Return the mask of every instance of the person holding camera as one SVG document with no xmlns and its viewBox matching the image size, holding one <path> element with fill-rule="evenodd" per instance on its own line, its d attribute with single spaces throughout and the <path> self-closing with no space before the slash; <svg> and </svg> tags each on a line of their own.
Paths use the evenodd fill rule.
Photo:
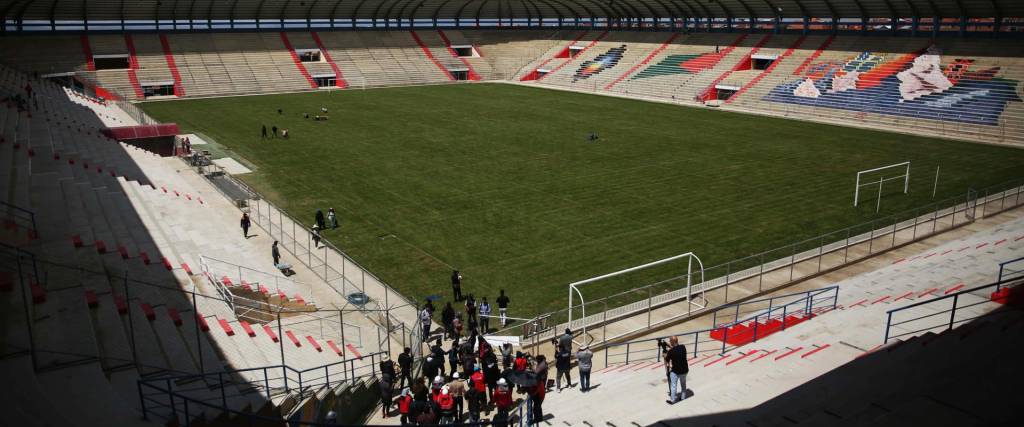
<svg viewBox="0 0 1024 427">
<path fill-rule="evenodd" d="M 686 376 L 688 372 L 687 352 L 685 346 L 680 344 L 677 337 L 674 336 L 669 339 L 669 349 L 666 354 L 667 366 L 669 366 L 669 374 L 670 398 L 666 402 L 670 404 L 674 404 L 685 398 L 687 393 L 686 386 Z M 676 387 L 678 382 L 679 387 L 678 392 Z"/>
</svg>

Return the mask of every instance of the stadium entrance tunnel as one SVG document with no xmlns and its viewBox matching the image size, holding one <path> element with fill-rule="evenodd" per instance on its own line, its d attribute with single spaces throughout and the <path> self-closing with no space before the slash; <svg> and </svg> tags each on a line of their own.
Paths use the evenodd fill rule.
<svg viewBox="0 0 1024 427">
<path fill-rule="evenodd" d="M 322 58 L 321 53 L 319 49 L 295 49 L 296 53 L 298 56 L 301 62 L 305 63 L 312 62 L 322 62 Z"/>
<path fill-rule="evenodd" d="M 771 65 L 777 59 L 777 55 L 756 55 L 756 54 L 751 57 L 751 69 L 756 70 L 767 70 Z"/>
<path fill-rule="evenodd" d="M 448 71 L 452 76 L 454 80 L 461 81 L 465 81 L 470 80 L 469 75 L 469 69 L 453 69 Z"/>
<path fill-rule="evenodd" d="M 143 91 L 144 97 L 165 96 L 174 96 L 174 82 L 171 81 L 164 82 L 142 83 L 140 85 Z"/>
<path fill-rule="evenodd" d="M 316 75 L 312 76 L 313 79 L 318 88 L 328 88 L 337 86 L 337 79 L 335 74 L 331 74 L 329 75 Z"/>
<path fill-rule="evenodd" d="M 130 65 L 129 56 L 126 54 L 117 54 L 113 55 L 94 55 L 94 61 L 96 70 L 129 69 Z"/>
<path fill-rule="evenodd" d="M 734 85 L 724 84 L 716 85 L 711 94 L 710 100 L 727 100 L 736 94 L 740 89 L 740 87 Z"/>
<path fill-rule="evenodd" d="M 480 56 L 476 50 L 472 45 L 455 45 L 451 46 L 451 48 L 459 58 L 471 58 Z"/>
</svg>

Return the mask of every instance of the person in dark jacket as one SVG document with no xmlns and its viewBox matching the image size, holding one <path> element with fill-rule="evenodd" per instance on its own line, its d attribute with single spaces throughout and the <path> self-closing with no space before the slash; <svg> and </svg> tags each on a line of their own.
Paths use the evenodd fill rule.
<svg viewBox="0 0 1024 427">
<path fill-rule="evenodd" d="M 460 351 L 459 344 L 457 336 L 453 341 L 450 348 L 447 353 L 447 354 L 451 374 L 456 374 L 460 365 Z"/>
<path fill-rule="evenodd" d="M 248 231 L 251 225 L 251 221 L 247 213 L 243 213 L 242 217 L 240 221 L 240 225 L 243 230 L 243 234 L 246 239 L 248 239 Z"/>
<path fill-rule="evenodd" d="M 379 364 L 379 368 L 382 376 L 386 375 L 390 377 L 393 381 L 397 376 L 393 360 L 388 359 L 384 359 Z"/>
<path fill-rule="evenodd" d="M 384 373 L 381 377 L 379 384 L 382 404 L 382 416 L 387 419 L 393 399 L 393 377 Z"/>
<path fill-rule="evenodd" d="M 451 282 L 455 301 L 459 301 L 462 299 L 461 284 L 462 277 L 458 270 L 453 270 L 451 277 Z"/>
<path fill-rule="evenodd" d="M 278 241 L 275 240 L 272 245 L 272 254 L 273 260 L 275 267 L 280 264 L 280 253 L 278 247 Z"/>
<path fill-rule="evenodd" d="M 411 385 L 413 382 L 411 377 L 412 371 L 412 365 L 413 359 L 411 355 L 411 348 L 405 347 L 402 353 L 398 357 L 398 362 L 401 372 L 401 378 L 399 388 L 405 387 L 406 381 Z"/>
<path fill-rule="evenodd" d="M 507 311 L 510 300 L 508 296 L 506 296 L 504 290 L 500 290 L 499 296 L 496 300 L 498 307 L 501 326 L 503 329 L 507 323 Z"/>
<path fill-rule="evenodd" d="M 467 294 L 465 305 L 467 317 L 466 319 L 469 326 L 470 331 L 475 331 L 477 327 L 477 318 L 476 309 L 477 309 L 475 301 L 473 294 Z"/>
<path fill-rule="evenodd" d="M 433 356 L 428 356 L 423 364 L 423 375 L 428 378 L 434 378 L 438 373 L 438 369 Z"/>
<path fill-rule="evenodd" d="M 271 129 L 272 129 L 272 138 L 276 138 L 278 129 L 276 125 L 273 125 Z"/>
<path fill-rule="evenodd" d="M 556 365 L 556 387 L 559 393 L 562 389 L 561 380 L 564 375 L 567 384 L 566 388 L 572 388 L 570 371 L 571 367 L 571 353 L 565 348 L 560 346 L 557 350 L 555 355 Z"/>
<path fill-rule="evenodd" d="M 489 350 L 482 361 L 485 380 L 488 390 L 488 395 L 493 396 L 499 380 L 501 372 L 497 358 L 493 352 Z"/>
<path fill-rule="evenodd" d="M 317 210 L 315 214 L 315 222 L 319 229 L 321 230 L 325 229 L 325 217 L 322 211 L 323 210 Z"/>
<path fill-rule="evenodd" d="M 536 366 L 534 371 L 536 379 L 536 385 L 530 389 L 529 395 L 532 402 L 532 407 L 533 411 L 530 415 L 530 424 L 539 424 L 544 418 L 542 406 L 545 397 L 546 391 L 547 375 L 548 367 L 545 356 L 539 354 L 536 358 Z"/>
<path fill-rule="evenodd" d="M 450 302 L 447 302 L 442 312 L 442 321 L 444 325 L 445 329 L 445 338 L 449 339 L 454 337 L 454 331 L 453 322 L 455 318 L 455 312 Z"/>
<path fill-rule="evenodd" d="M 262 139 L 266 139 L 268 137 L 268 133 L 267 128 L 265 125 L 262 125 L 261 136 Z"/>
</svg>

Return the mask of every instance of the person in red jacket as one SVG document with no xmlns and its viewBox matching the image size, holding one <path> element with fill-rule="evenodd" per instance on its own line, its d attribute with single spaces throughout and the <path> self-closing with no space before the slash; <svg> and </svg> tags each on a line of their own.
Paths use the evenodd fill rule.
<svg viewBox="0 0 1024 427">
<path fill-rule="evenodd" d="M 497 382 L 497 387 L 492 396 L 492 401 L 495 405 L 499 413 L 503 413 L 507 415 L 508 410 L 512 407 L 512 394 L 505 379 L 499 379 Z"/>
<path fill-rule="evenodd" d="M 480 368 L 476 366 L 475 370 L 470 379 L 473 388 L 478 392 L 479 396 L 479 401 L 481 409 L 487 405 L 487 398 L 486 391 L 487 393 L 487 388 L 484 375 Z"/>
<path fill-rule="evenodd" d="M 412 398 L 409 388 L 404 388 L 398 400 L 398 406 L 400 414 L 400 421 L 402 425 L 406 425 L 409 420 L 409 413 L 411 404 L 413 399 Z"/>
</svg>

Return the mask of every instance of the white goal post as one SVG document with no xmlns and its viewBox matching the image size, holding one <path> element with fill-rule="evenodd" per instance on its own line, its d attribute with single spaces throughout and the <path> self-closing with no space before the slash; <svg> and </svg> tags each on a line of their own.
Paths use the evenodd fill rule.
<svg viewBox="0 0 1024 427">
<path fill-rule="evenodd" d="M 900 179 L 902 178 L 904 182 L 903 193 L 907 194 L 909 186 L 910 161 L 890 165 L 861 171 L 857 172 L 856 178 L 855 195 L 853 203 L 854 207 L 858 206 L 859 200 L 859 193 L 862 187 L 867 186 L 879 186 L 879 200 L 881 197 L 881 187 L 884 182 Z M 903 168 L 902 174 L 888 178 L 881 176 L 877 181 L 873 180 L 866 183 L 862 183 L 862 175 L 897 168 Z"/>
<path fill-rule="evenodd" d="M 582 294 L 579 289 L 582 286 L 610 278 L 649 268 L 684 258 L 687 258 L 686 285 L 687 292 L 686 297 L 688 305 L 687 313 L 690 313 L 693 307 L 691 290 L 693 271 L 693 261 L 696 260 L 700 270 L 700 283 L 704 283 L 704 267 L 698 256 L 691 252 L 685 253 L 610 273 L 575 282 L 569 284 L 568 327 L 572 329 L 573 313 L 573 304 L 574 294 L 579 297 L 583 321 L 582 330 L 582 336 L 586 338 L 586 320 L 585 301 Z M 700 291 L 701 300 L 706 302 L 703 287 Z M 704 308 L 704 306 L 698 305 L 698 309 Z M 676 276 L 674 279 L 681 276 Z"/>
</svg>

